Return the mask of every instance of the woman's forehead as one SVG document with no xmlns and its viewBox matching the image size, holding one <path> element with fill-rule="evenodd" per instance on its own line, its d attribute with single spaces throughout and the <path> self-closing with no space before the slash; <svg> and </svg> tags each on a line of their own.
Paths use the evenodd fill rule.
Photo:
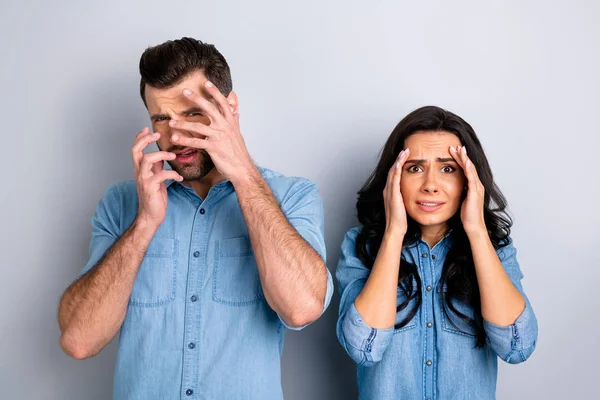
<svg viewBox="0 0 600 400">
<path fill-rule="evenodd" d="M 436 155 L 437 153 L 447 154 L 450 146 L 457 146 L 461 145 L 460 139 L 455 134 L 447 132 L 433 132 L 427 131 L 425 132 L 417 132 L 406 139 L 404 148 L 409 148 L 413 157 L 417 153 Z"/>
</svg>

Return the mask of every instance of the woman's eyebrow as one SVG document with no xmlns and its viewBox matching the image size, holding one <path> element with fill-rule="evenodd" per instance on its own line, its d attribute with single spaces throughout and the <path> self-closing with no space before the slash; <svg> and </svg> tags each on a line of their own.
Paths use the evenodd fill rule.
<svg viewBox="0 0 600 400">
<path fill-rule="evenodd" d="M 456 162 L 456 160 L 450 157 L 448 158 L 443 157 L 439 157 L 435 160 L 440 163 L 451 162 Z M 427 160 L 421 159 L 411 159 L 413 160 L 408 160 L 407 163 L 422 164 L 426 164 L 427 162 Z"/>
</svg>

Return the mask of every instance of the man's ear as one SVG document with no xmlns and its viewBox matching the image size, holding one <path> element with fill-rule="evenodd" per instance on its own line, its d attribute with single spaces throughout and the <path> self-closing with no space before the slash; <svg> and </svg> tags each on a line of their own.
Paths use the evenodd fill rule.
<svg viewBox="0 0 600 400">
<path fill-rule="evenodd" d="M 227 97 L 227 101 L 230 107 L 230 109 L 234 115 L 238 113 L 239 111 L 238 106 L 239 106 L 237 94 L 233 91 L 231 91 Z"/>
</svg>

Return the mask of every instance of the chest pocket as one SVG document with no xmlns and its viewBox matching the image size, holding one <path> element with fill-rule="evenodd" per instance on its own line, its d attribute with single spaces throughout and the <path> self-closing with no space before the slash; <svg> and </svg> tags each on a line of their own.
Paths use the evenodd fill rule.
<svg viewBox="0 0 600 400">
<path fill-rule="evenodd" d="M 417 284 L 415 279 L 413 279 L 412 284 L 412 292 L 414 296 L 407 304 L 402 310 L 397 311 L 396 316 L 396 324 L 398 324 L 406 319 L 412 313 L 413 309 L 417 303 Z M 419 313 L 420 307 L 416 311 L 415 315 L 402 327 L 394 330 L 394 334 L 400 333 L 411 329 L 416 327 Z M 405 302 L 408 297 L 403 289 L 399 286 L 397 289 L 397 306 L 399 306 Z"/>
<path fill-rule="evenodd" d="M 130 305 L 140 307 L 157 307 L 171 302 L 175 297 L 176 271 L 176 267 L 178 255 L 178 242 L 174 239 L 154 238 L 150 244 L 141 265 L 136 278 L 130 299 Z"/>
<path fill-rule="evenodd" d="M 217 241 L 214 270 L 213 291 L 213 301 L 230 306 L 246 306 L 255 303 L 264 298 L 261 286 L 259 275 L 250 240 L 247 236 L 237 238 L 225 239 Z"/>
<path fill-rule="evenodd" d="M 446 306 L 446 296 L 447 288 L 445 284 L 442 289 L 441 289 L 443 296 L 442 309 L 441 314 L 443 322 L 443 327 L 444 331 L 470 338 L 476 338 L 475 330 L 471 324 Z M 471 319 L 474 317 L 474 311 L 472 307 L 460 301 L 453 299 L 452 304 L 457 311 Z M 445 313 L 443 308 L 447 308 Z M 438 293 L 440 290 L 438 286 Z"/>
</svg>

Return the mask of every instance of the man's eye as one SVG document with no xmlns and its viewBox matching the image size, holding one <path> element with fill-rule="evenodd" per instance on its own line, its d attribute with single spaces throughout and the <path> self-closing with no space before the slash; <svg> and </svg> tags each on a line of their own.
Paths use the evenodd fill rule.
<svg viewBox="0 0 600 400">
<path fill-rule="evenodd" d="M 162 116 L 163 117 L 158 117 L 154 120 L 157 122 L 165 121 L 168 120 L 168 117 Z"/>
</svg>

